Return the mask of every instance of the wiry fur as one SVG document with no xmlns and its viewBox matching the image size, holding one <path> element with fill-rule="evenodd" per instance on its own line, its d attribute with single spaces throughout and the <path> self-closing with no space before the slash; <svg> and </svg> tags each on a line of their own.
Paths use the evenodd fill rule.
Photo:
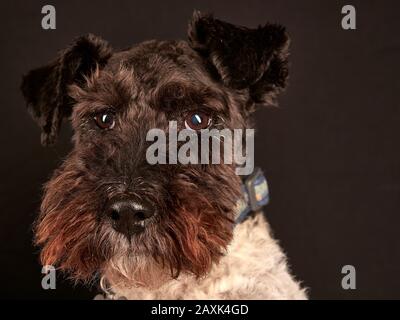
<svg viewBox="0 0 400 320">
<path fill-rule="evenodd" d="M 264 224 L 257 218 L 234 228 L 235 204 L 241 193 L 240 180 L 235 173 L 235 164 L 203 165 L 150 165 L 145 158 L 147 147 L 146 134 L 152 128 L 167 129 L 170 120 L 176 121 L 179 129 L 184 128 L 185 116 L 194 111 L 208 113 L 213 120 L 212 127 L 219 129 L 243 129 L 251 125 L 250 114 L 258 104 L 271 105 L 286 83 L 288 38 L 282 27 L 268 24 L 255 30 L 239 27 L 196 13 L 189 27 L 189 41 L 148 41 L 124 50 L 114 52 L 104 40 L 92 35 L 79 38 L 47 66 L 31 71 L 23 80 L 22 89 L 32 115 L 41 127 L 43 145 L 54 142 L 63 117 L 70 117 L 74 131 L 74 148 L 46 186 L 39 217 L 35 225 L 35 243 L 41 247 L 41 263 L 55 265 L 75 280 L 89 282 L 101 278 L 129 297 L 188 298 L 296 298 L 305 296 L 285 269 L 284 256 L 266 231 Z M 130 237 L 116 231 L 107 212 L 117 200 L 137 201 L 154 213 L 146 222 L 143 232 Z M 94 117 L 105 112 L 112 112 L 116 118 L 113 130 L 102 130 L 95 124 Z M 193 284 L 193 293 L 188 292 Z"/>
<path fill-rule="evenodd" d="M 261 211 L 257 215 L 247 220 L 235 228 L 233 240 L 228 247 L 227 252 L 218 265 L 214 265 L 207 277 L 197 278 L 186 276 L 170 280 L 156 289 L 152 288 L 126 286 L 124 282 L 115 282 L 107 278 L 103 279 L 103 286 L 109 298 L 117 299 L 123 297 L 130 299 L 269 299 L 273 300 L 282 299 L 307 299 L 306 292 L 295 279 L 291 276 L 285 255 L 276 240 L 272 237 L 270 229 Z"/>
</svg>

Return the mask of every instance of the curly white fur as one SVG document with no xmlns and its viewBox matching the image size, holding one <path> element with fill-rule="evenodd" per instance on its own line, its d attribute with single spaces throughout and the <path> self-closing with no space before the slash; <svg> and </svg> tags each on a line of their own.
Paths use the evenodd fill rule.
<svg viewBox="0 0 400 320">
<path fill-rule="evenodd" d="M 233 240 L 230 245 L 226 254 L 217 265 L 215 265 L 207 276 L 200 279 L 187 275 L 182 275 L 176 279 L 169 280 L 157 289 L 150 289 L 138 286 L 136 287 L 110 283 L 106 286 L 116 294 L 112 297 L 124 297 L 128 299 L 307 299 L 306 292 L 290 274 L 285 255 L 275 239 L 271 235 L 269 226 L 262 213 L 258 214 L 235 227 Z"/>
</svg>

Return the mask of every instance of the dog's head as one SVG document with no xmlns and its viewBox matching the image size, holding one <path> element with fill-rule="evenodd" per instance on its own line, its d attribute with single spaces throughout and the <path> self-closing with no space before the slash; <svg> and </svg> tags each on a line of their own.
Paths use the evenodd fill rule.
<svg viewBox="0 0 400 320">
<path fill-rule="evenodd" d="M 52 62 L 41 68 L 32 71 L 24 77 L 22 88 L 29 110 L 42 129 L 42 144 L 47 145 L 54 143 L 63 117 L 70 117 L 74 131 L 74 148 L 46 186 L 40 214 L 35 227 L 36 243 L 42 247 L 41 258 L 43 264 L 56 265 L 76 279 L 88 280 L 97 275 L 105 276 L 109 281 L 121 281 L 138 285 L 154 285 L 153 281 L 161 282 L 182 272 L 200 276 L 205 274 L 224 252 L 232 237 L 235 204 L 240 194 L 240 180 L 235 173 L 235 164 L 201 165 L 163 164 L 153 165 L 146 162 L 146 134 L 153 128 L 167 129 L 170 120 L 176 121 L 178 128 L 189 128 L 195 132 L 208 127 L 216 128 L 242 129 L 249 125 L 249 116 L 257 104 L 274 105 L 276 96 L 285 86 L 287 75 L 287 60 L 288 38 L 282 26 L 270 24 L 254 29 L 239 27 L 215 19 L 211 16 L 195 13 L 188 30 L 188 41 L 147 41 L 126 50 L 114 51 L 104 40 L 92 35 L 78 38 Z"/>
</svg>

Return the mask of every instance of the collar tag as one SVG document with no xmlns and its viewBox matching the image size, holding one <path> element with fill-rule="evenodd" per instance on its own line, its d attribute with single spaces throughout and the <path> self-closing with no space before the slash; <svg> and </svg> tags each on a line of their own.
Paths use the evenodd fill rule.
<svg viewBox="0 0 400 320">
<path fill-rule="evenodd" d="M 261 208 L 269 203 L 269 188 L 265 176 L 260 168 L 256 168 L 254 172 L 249 176 L 245 180 L 242 184 L 242 197 L 237 201 L 236 210 L 237 214 L 236 217 L 236 224 L 240 223 L 247 217 L 250 212 L 254 212 L 260 210 Z"/>
</svg>

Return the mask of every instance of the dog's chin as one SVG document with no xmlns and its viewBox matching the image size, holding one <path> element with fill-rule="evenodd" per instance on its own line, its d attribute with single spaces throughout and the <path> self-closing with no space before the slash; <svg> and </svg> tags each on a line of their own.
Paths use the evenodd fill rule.
<svg viewBox="0 0 400 320">
<path fill-rule="evenodd" d="M 154 241 L 148 242 L 148 238 L 155 238 L 149 229 L 145 229 L 144 231 L 133 235 L 129 239 L 125 236 L 114 231 L 109 233 L 112 240 L 113 254 L 104 264 L 102 270 L 102 282 L 105 282 L 112 287 L 123 287 L 127 288 L 138 287 L 144 287 L 153 290 L 159 288 L 167 282 L 182 276 L 187 276 L 202 277 L 206 275 L 211 267 L 203 269 L 203 273 L 199 274 L 196 265 L 192 270 L 190 264 L 184 267 L 169 260 L 168 252 L 164 257 L 160 247 L 164 239 L 158 239 L 159 247 Z M 180 256 L 183 252 L 176 252 Z M 224 251 L 223 247 L 220 251 Z"/>
<path fill-rule="evenodd" d="M 124 287 L 128 288 L 135 287 L 145 287 L 151 289 L 157 289 L 173 278 L 170 271 L 148 255 L 137 254 L 135 255 L 118 255 L 111 258 L 105 266 L 103 274 L 103 282 L 104 280 L 112 287 Z"/>
<path fill-rule="evenodd" d="M 107 228 L 108 238 L 112 248 L 112 254 L 103 265 L 102 274 L 103 282 L 108 283 L 112 287 L 122 287 L 126 288 L 139 287 L 143 287 L 153 290 L 161 287 L 167 282 L 181 277 L 192 276 L 198 278 L 206 276 L 214 264 L 218 263 L 220 257 L 222 257 L 231 239 L 230 235 L 223 241 L 218 242 L 218 244 L 211 242 L 213 233 L 210 235 L 209 242 L 205 242 L 201 245 L 199 244 L 206 239 L 198 238 L 189 233 L 185 233 L 185 237 L 182 246 L 178 245 L 179 241 L 170 241 L 173 237 L 162 232 L 159 228 L 159 224 L 154 222 L 148 224 L 145 229 L 141 232 L 134 234 L 129 238 L 111 228 Z M 232 228 L 229 220 L 222 220 L 227 231 Z M 184 245 L 188 243 L 193 243 L 192 247 Z M 191 252 L 191 248 L 200 250 Z"/>
</svg>

